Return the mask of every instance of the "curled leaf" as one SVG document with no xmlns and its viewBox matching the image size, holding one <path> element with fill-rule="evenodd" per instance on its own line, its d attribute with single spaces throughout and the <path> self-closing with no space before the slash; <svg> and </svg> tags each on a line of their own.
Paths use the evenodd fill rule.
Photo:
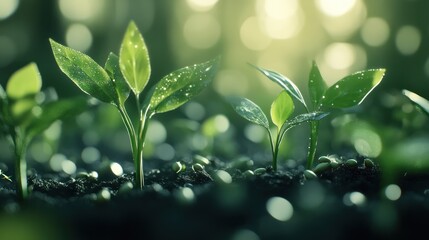
<svg viewBox="0 0 429 240">
<path fill-rule="evenodd" d="M 271 106 L 270 113 L 272 121 L 278 128 L 280 130 L 282 126 L 294 111 L 294 104 L 292 99 L 289 94 L 285 91 L 282 91 L 277 97 L 274 101 Z"/>
<path fill-rule="evenodd" d="M 429 116 L 429 101 L 426 99 L 413 92 L 407 90 L 403 90 L 402 92 L 404 96 L 406 96 L 413 104 L 419 108 L 426 114 Z"/>
</svg>

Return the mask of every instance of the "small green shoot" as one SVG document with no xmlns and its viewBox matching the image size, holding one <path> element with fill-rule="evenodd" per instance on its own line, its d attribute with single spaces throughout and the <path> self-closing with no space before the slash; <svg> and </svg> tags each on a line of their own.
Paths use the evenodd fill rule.
<svg viewBox="0 0 429 240">
<path fill-rule="evenodd" d="M 87 100 L 82 98 L 65 100 L 60 100 L 43 103 L 36 102 L 36 95 L 41 94 L 42 80 L 38 69 L 36 63 L 31 63 L 15 72 L 10 78 L 6 87 L 6 92 L 0 85 L 0 120 L 1 134 L 8 137 L 14 148 L 16 163 L 16 180 L 18 196 L 22 201 L 28 197 L 27 174 L 27 164 L 25 158 L 27 147 L 33 138 L 44 131 L 54 122 L 62 118 L 82 112 L 87 106 Z M 10 181 L 10 178 L 0 172 L 3 178 Z"/>
<path fill-rule="evenodd" d="M 406 96 L 413 104 L 419 108 L 428 116 L 429 116 L 429 101 L 426 99 L 413 92 L 407 90 L 403 90 L 402 92 L 404 96 Z"/>
<path fill-rule="evenodd" d="M 385 73 L 385 69 L 373 69 L 357 72 L 345 77 L 330 87 L 327 86 L 315 62 L 313 62 L 312 67 L 310 71 L 308 84 L 310 99 L 312 104 L 312 108 L 309 107 L 297 86 L 288 78 L 276 72 L 251 65 L 268 78 L 278 84 L 290 95 L 297 100 L 302 103 L 308 113 L 321 112 L 328 113 L 336 109 L 340 109 L 352 107 L 360 104 L 365 98 L 381 81 Z M 307 158 L 307 170 L 312 168 L 316 152 L 319 125 L 319 121 L 322 117 L 313 119 L 309 119 L 311 130 L 309 141 L 310 141 Z M 279 111 L 286 115 L 287 112 L 291 110 L 287 107 Z"/>
<path fill-rule="evenodd" d="M 124 36 L 118 56 L 110 52 L 104 68 L 99 65 L 90 57 L 80 52 L 62 45 L 50 39 L 50 41 L 54 56 L 61 70 L 85 93 L 103 102 L 109 103 L 116 107 L 120 114 L 129 135 L 136 174 L 136 187 L 142 189 L 144 185 L 143 158 L 143 152 L 146 134 L 150 119 L 156 114 L 174 110 L 188 101 L 204 90 L 212 80 L 217 69 L 218 59 L 182 68 L 171 73 L 164 77 L 152 88 L 142 94 L 149 81 L 151 70 L 149 55 L 145 42 L 135 23 L 130 22 Z M 128 113 L 125 104 L 131 91 L 135 99 L 135 110 L 138 114 L 138 118 L 133 120 Z"/>
<path fill-rule="evenodd" d="M 327 115 L 326 113 L 318 112 L 308 113 L 299 115 L 289 120 L 288 120 L 294 110 L 294 104 L 292 99 L 286 91 L 282 91 L 272 103 L 270 111 L 272 123 L 277 126 L 275 135 L 271 132 L 268 120 L 261 108 L 249 99 L 237 97 L 232 97 L 228 99 L 230 103 L 238 114 L 247 120 L 263 127 L 267 130 L 270 142 L 272 157 L 272 166 L 274 170 L 277 170 L 277 161 L 280 144 L 287 130 L 304 122 L 319 120 Z"/>
</svg>

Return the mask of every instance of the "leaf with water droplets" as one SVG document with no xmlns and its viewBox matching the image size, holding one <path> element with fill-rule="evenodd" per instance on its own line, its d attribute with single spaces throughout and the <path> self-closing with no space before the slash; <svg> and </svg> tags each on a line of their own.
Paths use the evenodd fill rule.
<svg viewBox="0 0 429 240">
<path fill-rule="evenodd" d="M 120 49 L 119 57 L 119 61 L 120 69 L 126 81 L 133 92 L 136 96 L 141 93 L 147 84 L 151 73 L 151 69 L 148 51 L 146 45 L 142 36 L 135 23 L 132 20 L 129 24 L 123 39 Z"/>
<path fill-rule="evenodd" d="M 319 104 L 319 109 L 324 108 L 345 108 L 355 106 L 360 104 L 365 98 L 381 81 L 385 73 L 385 69 L 371 69 L 369 70 L 361 71 L 350 75 L 345 77 L 329 88 L 326 91 Z"/>
<path fill-rule="evenodd" d="M 156 113 L 160 113 L 173 110 L 185 103 L 197 95 L 209 85 L 213 78 L 217 69 L 219 58 L 213 60 L 180 69 L 173 72 L 162 78 L 157 84 L 152 95 L 150 102 L 151 112 Z"/>
<path fill-rule="evenodd" d="M 250 100 L 246 98 L 236 97 L 231 97 L 227 99 L 237 113 L 242 117 L 251 122 L 264 127 L 264 128 L 269 129 L 269 124 L 268 120 L 266 116 L 263 112 L 260 107 Z"/>
<path fill-rule="evenodd" d="M 258 66 L 251 65 L 271 80 L 277 83 L 278 84 L 292 96 L 299 101 L 307 108 L 305 101 L 299 89 L 298 88 L 291 80 L 284 76 L 276 72 L 258 67 Z"/>
<path fill-rule="evenodd" d="M 51 46 L 57 63 L 61 70 L 84 92 L 93 97 L 98 99 L 103 102 L 114 103 L 116 98 L 116 93 L 115 88 L 109 76 L 104 69 L 88 56 L 80 52 L 60 44 L 50 39 Z"/>
<path fill-rule="evenodd" d="M 311 121 L 318 121 L 329 115 L 329 113 L 327 112 L 321 112 L 317 111 L 319 112 L 314 112 L 302 114 L 296 116 L 284 124 L 284 129 L 288 129 L 303 123 Z"/>
<path fill-rule="evenodd" d="M 403 90 L 402 92 L 413 104 L 419 108 L 426 114 L 429 116 L 429 101 L 426 99 L 413 92 L 407 90 Z"/>
<path fill-rule="evenodd" d="M 311 70 L 310 72 L 308 85 L 310 98 L 312 102 L 314 108 L 316 108 L 321 100 L 327 88 L 327 86 L 325 82 L 322 77 L 316 62 L 313 61 Z"/>
<path fill-rule="evenodd" d="M 87 99 L 82 97 L 70 99 L 50 102 L 44 105 L 40 105 L 40 113 L 29 118 L 28 124 L 25 128 L 26 133 L 28 138 L 30 139 L 39 134 L 45 130 L 53 123 L 58 120 L 63 119 L 67 117 L 71 117 L 81 113 L 88 107 L 88 103 Z"/>
<path fill-rule="evenodd" d="M 112 81 L 116 91 L 119 104 L 124 105 L 124 104 L 128 97 L 130 92 L 130 89 L 122 74 L 120 70 L 119 64 L 119 60 L 118 56 L 111 52 L 109 55 L 107 60 L 105 64 L 105 69 Z"/>
<path fill-rule="evenodd" d="M 280 130 L 282 126 L 294 111 L 294 104 L 292 99 L 289 94 L 285 91 L 282 91 L 273 102 L 271 106 L 270 113 L 272 121 L 278 128 Z"/>
<path fill-rule="evenodd" d="M 6 89 L 7 96 L 12 99 L 18 99 L 23 98 L 27 96 L 34 95 L 41 90 L 42 82 L 41 78 L 40 73 L 36 64 L 35 63 L 31 63 L 15 72 L 10 78 L 7 84 Z"/>
</svg>

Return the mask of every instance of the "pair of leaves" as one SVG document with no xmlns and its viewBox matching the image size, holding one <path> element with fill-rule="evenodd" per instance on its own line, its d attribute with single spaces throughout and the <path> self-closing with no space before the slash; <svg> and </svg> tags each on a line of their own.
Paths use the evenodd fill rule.
<svg viewBox="0 0 429 240">
<path fill-rule="evenodd" d="M 422 110 L 425 114 L 429 116 L 429 101 L 426 99 L 413 92 L 407 90 L 403 90 L 403 95 L 407 97 L 413 104 Z"/>
<path fill-rule="evenodd" d="M 85 93 L 102 101 L 123 106 L 129 95 L 130 88 L 137 97 L 143 90 L 147 84 L 150 76 L 151 69 L 148 51 L 142 36 L 134 22 L 130 22 L 121 45 L 119 58 L 111 52 L 106 62 L 104 69 L 100 66 L 90 57 L 80 52 L 64 46 L 52 40 L 50 40 L 55 59 L 61 70 Z M 150 104 L 150 109 L 152 114 L 166 112 L 174 109 L 180 106 L 202 91 L 213 79 L 217 64 L 218 59 L 186 67 L 173 72 L 161 79 L 148 95 L 147 104 Z"/>
<path fill-rule="evenodd" d="M 320 110 L 334 108 L 346 108 L 355 106 L 360 104 L 365 98 L 381 81 L 385 73 L 385 69 L 373 69 L 361 71 L 347 76 L 340 80 L 332 86 L 328 88 L 320 73 L 320 72 L 315 62 L 314 61 L 310 73 L 308 85 L 310 96 L 314 109 Z M 270 79 L 278 84 L 292 96 L 303 104 L 308 109 L 305 101 L 299 89 L 290 79 L 278 73 L 255 66 L 254 67 Z"/>
<path fill-rule="evenodd" d="M 269 124 L 268 120 L 266 116 L 259 106 L 250 100 L 246 98 L 232 97 L 228 99 L 230 103 L 238 114 L 247 120 L 258 125 L 262 126 L 268 130 L 269 130 Z M 326 116 L 328 113 L 318 112 L 311 113 L 301 114 L 288 121 L 286 120 L 282 122 L 280 128 L 284 127 L 289 128 L 300 124 L 305 122 L 319 120 Z M 285 98 L 284 92 L 281 92 L 278 98 Z M 281 119 L 281 117 L 278 117 L 277 120 L 273 120 L 273 122 Z M 281 124 L 275 123 L 278 127 Z M 288 114 L 282 114 L 283 117 Z M 275 102 L 278 100 L 276 98 Z"/>
</svg>

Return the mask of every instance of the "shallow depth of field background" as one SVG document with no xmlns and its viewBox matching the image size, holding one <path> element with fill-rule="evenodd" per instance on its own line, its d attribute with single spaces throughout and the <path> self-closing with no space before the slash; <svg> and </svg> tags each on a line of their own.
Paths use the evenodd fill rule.
<svg viewBox="0 0 429 240">
<path fill-rule="evenodd" d="M 395 139 L 403 139 L 423 133 L 428 121 L 398 94 L 405 87 L 429 99 L 429 2 L 424 0 L 216 0 L 69 0 L 47 1 L 25 0 L 0 0 L 0 82 L 3 88 L 12 72 L 32 61 L 38 64 L 44 83 L 44 89 L 55 88 L 60 99 L 83 94 L 57 67 L 51 52 L 48 39 L 52 38 L 61 43 L 86 53 L 103 65 L 110 51 L 118 53 L 123 34 L 129 21 L 134 20 L 142 32 L 150 53 L 152 68 L 151 85 L 169 72 L 184 66 L 204 61 L 222 55 L 222 65 L 211 87 L 192 102 L 173 112 L 158 116 L 152 122 L 147 138 L 146 160 L 171 161 L 189 157 L 191 153 L 212 154 L 226 160 L 244 155 L 270 161 L 269 148 L 264 130 L 239 118 L 224 100 L 224 96 L 235 95 L 246 97 L 259 104 L 268 115 L 271 102 L 282 89 L 249 67 L 250 63 L 279 72 L 293 80 L 302 90 L 307 99 L 307 79 L 312 59 L 317 62 L 329 86 L 345 75 L 368 68 L 387 68 L 387 73 L 382 83 L 360 107 L 334 114 L 323 121 L 318 154 L 353 152 L 376 158 L 393 144 Z M 126 132 L 115 109 L 106 105 L 101 105 L 72 119 L 54 124 L 45 134 L 34 141 L 29 151 L 30 166 L 44 167 L 48 170 L 72 174 L 80 169 L 97 169 L 101 166 L 110 167 L 114 173 L 122 173 L 111 164 L 118 162 L 127 171 L 132 169 L 130 150 Z M 304 160 L 307 145 L 308 126 L 304 125 L 288 132 L 280 158 L 292 166 L 297 163 L 289 159 Z M 3 138 L 0 142 L 0 161 L 10 164 L 14 158 Z M 303 113 L 303 109 L 297 101 L 296 113 Z"/>
</svg>

